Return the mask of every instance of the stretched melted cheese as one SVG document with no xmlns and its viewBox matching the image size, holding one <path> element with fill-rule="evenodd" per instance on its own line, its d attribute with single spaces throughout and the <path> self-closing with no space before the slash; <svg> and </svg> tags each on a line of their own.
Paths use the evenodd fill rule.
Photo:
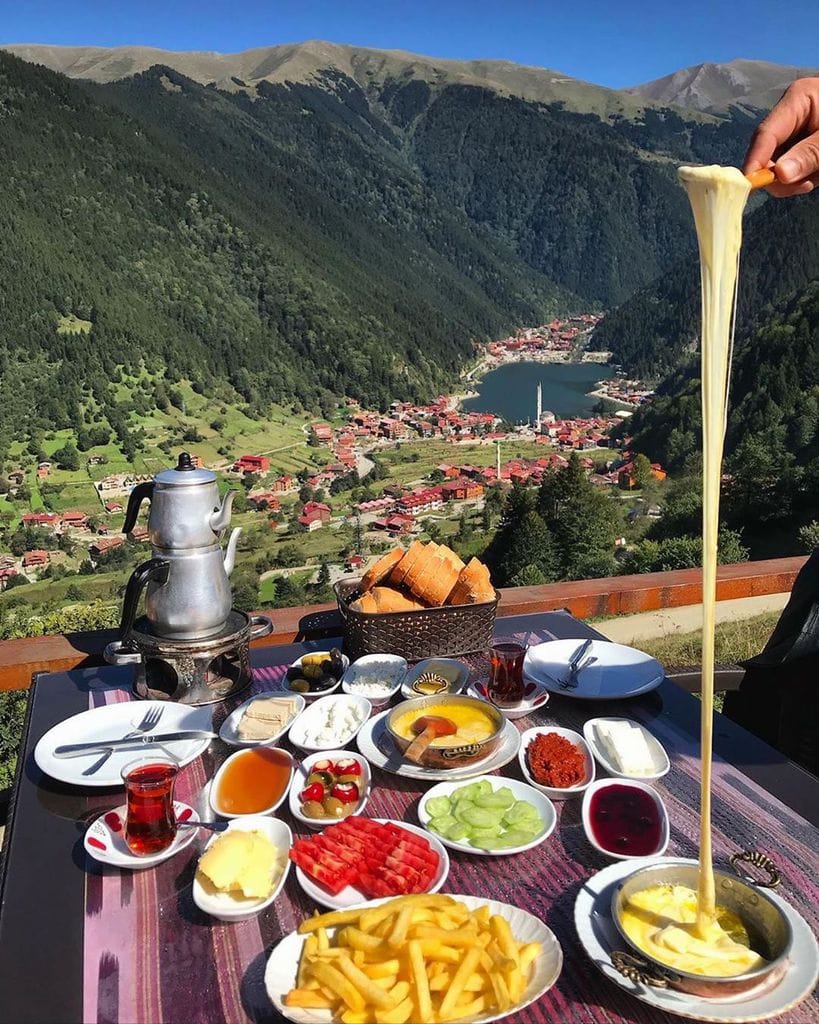
<svg viewBox="0 0 819 1024">
<path fill-rule="evenodd" d="M 716 580 L 720 488 L 735 315 L 735 308 L 743 212 L 750 190 L 749 180 L 736 167 L 680 167 L 679 176 L 688 193 L 697 232 L 701 271 L 702 309 L 701 359 L 703 449 L 703 595 L 701 735 L 701 781 L 700 866 L 698 888 L 698 930 L 704 939 L 716 916 L 711 837 L 711 781 Z"/>
<path fill-rule="evenodd" d="M 708 925 L 704 936 L 700 934 L 697 919 L 698 896 L 691 888 L 675 885 L 659 885 L 636 893 L 625 905 L 621 918 L 623 929 L 635 946 L 671 967 L 688 973 L 712 977 L 730 977 L 745 973 L 763 963 L 763 958 L 749 948 L 747 932 L 737 916 L 723 908 L 717 908 L 716 918 Z"/>
</svg>

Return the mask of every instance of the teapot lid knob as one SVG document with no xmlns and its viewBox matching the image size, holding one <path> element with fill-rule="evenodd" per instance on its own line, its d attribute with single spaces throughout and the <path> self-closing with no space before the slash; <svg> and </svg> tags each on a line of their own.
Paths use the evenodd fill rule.
<svg viewBox="0 0 819 1024">
<path fill-rule="evenodd" d="M 191 471 L 196 469 L 190 455 L 187 451 L 180 453 L 176 467 L 175 466 L 176 471 Z"/>
</svg>

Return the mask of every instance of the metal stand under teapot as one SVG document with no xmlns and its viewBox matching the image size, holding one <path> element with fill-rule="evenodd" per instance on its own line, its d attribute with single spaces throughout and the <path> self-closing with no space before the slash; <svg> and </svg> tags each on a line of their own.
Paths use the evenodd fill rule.
<svg viewBox="0 0 819 1024">
<path fill-rule="evenodd" d="M 233 609 L 228 576 L 233 569 L 240 528 L 233 529 L 224 552 L 220 542 L 230 520 L 231 508 L 236 491 L 231 490 L 220 500 L 215 473 L 195 467 L 188 452 L 180 454 L 176 468 L 160 472 L 153 481 L 134 487 L 128 502 L 123 530 L 127 534 L 134 528 L 142 501 L 148 498 L 152 504 L 147 524 L 153 557 L 136 568 L 128 582 L 125 593 L 119 640 L 107 646 L 104 657 L 111 663 L 137 665 L 136 695 L 162 697 L 192 704 L 210 703 L 242 689 L 250 682 L 249 640 L 269 634 L 273 625 L 265 616 L 250 617 Z M 145 593 L 145 616 L 137 620 L 137 610 L 143 589 Z"/>
</svg>

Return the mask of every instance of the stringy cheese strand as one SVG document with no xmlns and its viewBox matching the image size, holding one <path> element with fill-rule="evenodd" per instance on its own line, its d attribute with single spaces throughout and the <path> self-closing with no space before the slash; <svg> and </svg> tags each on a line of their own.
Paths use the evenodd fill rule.
<svg viewBox="0 0 819 1024">
<path fill-rule="evenodd" d="M 711 835 L 711 787 L 716 581 L 721 471 L 727 409 L 743 211 L 751 185 L 737 168 L 707 167 L 680 167 L 679 176 L 688 193 L 695 221 L 700 256 L 702 301 L 701 363 L 703 440 L 703 620 L 701 718 L 701 756 L 702 762 L 699 878 L 697 928 L 703 936 L 716 914 Z"/>
</svg>

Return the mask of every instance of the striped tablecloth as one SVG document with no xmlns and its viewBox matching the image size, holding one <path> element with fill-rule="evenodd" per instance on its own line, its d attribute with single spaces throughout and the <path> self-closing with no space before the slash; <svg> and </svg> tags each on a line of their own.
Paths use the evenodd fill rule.
<svg viewBox="0 0 819 1024">
<path fill-rule="evenodd" d="M 155 868 L 133 873 L 104 867 L 88 859 L 84 939 L 84 1019 L 91 1024 L 187 1024 L 281 1020 L 264 993 L 263 974 L 270 949 L 316 907 L 300 890 L 292 872 L 280 897 L 270 909 L 254 919 L 234 924 L 217 923 L 197 909 L 190 894 L 195 863 L 205 839 L 198 839 L 183 852 Z M 555 932 L 564 950 L 564 967 L 557 984 L 536 1003 L 507 1020 L 532 1023 L 617 1024 L 623 1021 L 657 1024 L 678 1020 L 639 1002 L 604 977 L 588 959 L 578 941 L 573 922 L 574 900 L 585 879 L 609 863 L 585 841 L 578 799 L 557 803 L 559 823 L 551 838 L 535 849 L 509 858 L 484 858 L 453 852 L 446 892 L 498 899 L 536 913 Z M 819 838 L 817 830 L 728 764 L 717 759 L 714 770 L 713 809 L 715 859 L 723 859 L 739 848 L 757 848 L 774 856 L 783 876 L 782 893 L 817 931 L 819 924 Z M 673 765 L 669 774 L 657 783 L 668 808 L 671 825 L 670 855 L 697 856 L 699 764 L 697 743 L 662 712 L 662 703 L 656 692 L 620 705 L 583 702 L 553 696 L 546 708 L 514 724 L 522 731 L 534 725 L 553 724 L 578 729 L 593 714 L 626 714 L 645 723 L 667 748 Z M 368 815 L 416 821 L 417 800 L 424 790 L 413 781 L 375 770 Z M 203 788 L 230 749 L 217 742 L 203 756 L 180 772 L 176 798 L 196 806 Z M 278 688 L 284 667 L 256 670 L 252 687 L 233 702 L 234 707 L 251 693 Z M 819 1002 L 815 993 L 798 1008 L 777 1019 L 788 1024 L 819 1022 Z M 123 689 L 91 693 L 91 704 L 130 699 Z M 280 812 L 296 834 L 307 834 L 284 808 Z M 100 811 L 115 805 L 116 796 L 94 798 Z M 498 774 L 522 778 L 516 760 Z M 473 677 L 485 675 L 486 665 L 477 660 L 472 663 Z M 231 708 L 220 708 L 214 715 L 216 728 Z"/>
</svg>

